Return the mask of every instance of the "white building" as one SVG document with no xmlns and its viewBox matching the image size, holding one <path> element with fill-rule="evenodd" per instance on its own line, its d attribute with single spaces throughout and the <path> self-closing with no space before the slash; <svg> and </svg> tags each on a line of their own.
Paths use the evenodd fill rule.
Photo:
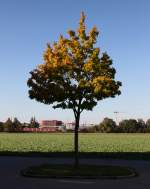
<svg viewBox="0 0 150 189">
<path fill-rule="evenodd" d="M 75 126 L 75 122 L 66 122 L 68 123 L 64 123 L 64 125 L 67 131 L 68 130 L 74 130 Z"/>
</svg>

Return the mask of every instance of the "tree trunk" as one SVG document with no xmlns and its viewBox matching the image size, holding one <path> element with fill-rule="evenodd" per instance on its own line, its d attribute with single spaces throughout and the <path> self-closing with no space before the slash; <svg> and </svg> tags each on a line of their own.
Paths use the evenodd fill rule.
<svg viewBox="0 0 150 189">
<path fill-rule="evenodd" d="M 75 156 L 74 167 L 77 168 L 79 167 L 79 161 L 78 146 L 78 131 L 79 127 L 80 115 L 76 117 L 75 121 L 75 125 L 74 138 L 74 150 Z"/>
</svg>

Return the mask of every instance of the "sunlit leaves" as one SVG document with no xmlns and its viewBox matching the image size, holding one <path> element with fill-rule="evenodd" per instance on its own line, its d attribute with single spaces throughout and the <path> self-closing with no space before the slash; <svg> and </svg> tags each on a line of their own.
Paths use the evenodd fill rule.
<svg viewBox="0 0 150 189">
<path fill-rule="evenodd" d="M 99 100 L 110 97 L 115 97 L 115 95 L 119 95 L 120 93 L 119 87 L 122 86 L 120 82 L 115 81 L 115 76 L 116 70 L 112 66 L 112 61 L 109 56 L 105 53 L 101 54 L 100 48 L 96 47 L 95 46 L 99 32 L 95 26 L 88 32 L 86 32 L 85 17 L 84 13 L 82 12 L 77 30 L 77 31 L 70 30 L 67 32 L 70 38 L 65 38 L 60 34 L 59 40 L 52 45 L 48 44 L 46 49 L 43 55 L 44 62 L 31 72 L 31 76 L 28 81 L 28 86 L 30 87 L 29 94 L 30 98 L 31 98 L 46 104 L 51 104 L 55 103 L 54 108 L 73 109 L 79 112 L 83 111 L 84 109 L 88 110 L 92 110 Z"/>
</svg>

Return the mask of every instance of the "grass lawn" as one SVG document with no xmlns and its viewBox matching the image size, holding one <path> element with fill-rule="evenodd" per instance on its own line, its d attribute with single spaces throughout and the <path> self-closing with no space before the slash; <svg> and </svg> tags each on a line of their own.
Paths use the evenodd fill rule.
<svg viewBox="0 0 150 189">
<path fill-rule="evenodd" d="M 73 134 L 69 133 L 70 134 L 56 133 L 50 133 L 52 134 L 46 133 L 41 134 L 39 133 L 0 133 L 0 153 L 5 152 L 69 152 L 73 151 Z M 97 134 L 93 133 L 89 134 L 79 134 L 80 152 L 90 153 L 94 152 L 98 153 L 102 152 L 103 153 L 117 153 L 115 152 L 122 153 L 128 153 L 130 152 L 135 153 L 139 152 L 140 153 L 146 153 L 150 152 L 150 134 Z"/>
</svg>

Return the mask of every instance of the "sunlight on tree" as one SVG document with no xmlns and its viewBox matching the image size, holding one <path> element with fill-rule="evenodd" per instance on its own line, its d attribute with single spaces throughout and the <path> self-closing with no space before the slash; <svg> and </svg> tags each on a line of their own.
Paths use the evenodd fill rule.
<svg viewBox="0 0 150 189">
<path fill-rule="evenodd" d="M 69 34 L 69 38 L 65 38 L 61 35 L 58 41 L 52 45 L 48 44 L 43 56 L 44 58 L 44 63 L 37 66 L 37 68 L 30 72 L 31 76 L 28 80 L 27 84 L 30 87 L 29 92 L 29 97 L 45 104 L 53 104 L 54 109 L 55 108 L 72 109 L 74 113 L 75 119 L 75 138 L 74 142 L 75 152 L 75 165 L 77 168 L 79 164 L 78 151 L 78 132 L 80 119 L 80 115 L 83 110 L 92 110 L 94 106 L 96 106 L 98 101 L 110 97 L 114 97 L 121 94 L 119 87 L 121 86 L 121 82 L 115 80 L 115 76 L 116 70 L 112 66 L 112 61 L 106 52 L 100 55 L 100 48 L 95 47 L 96 40 L 99 33 L 95 25 L 88 34 L 86 31 L 85 20 L 85 16 L 83 12 L 82 12 L 77 30 L 78 31 L 69 30 L 67 33 Z"/>
</svg>

